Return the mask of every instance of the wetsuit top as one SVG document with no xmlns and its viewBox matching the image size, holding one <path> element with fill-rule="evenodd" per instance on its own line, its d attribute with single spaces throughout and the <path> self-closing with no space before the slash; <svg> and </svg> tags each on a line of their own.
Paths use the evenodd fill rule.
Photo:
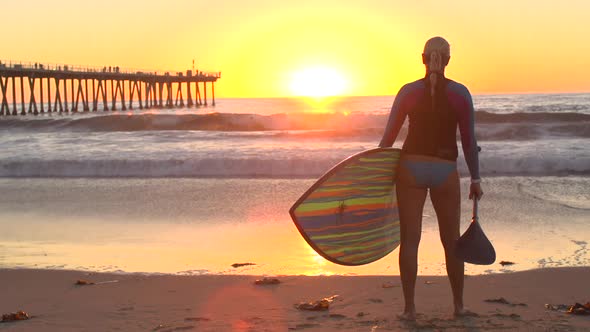
<svg viewBox="0 0 590 332">
<path fill-rule="evenodd" d="M 456 161 L 458 154 L 456 139 L 456 129 L 458 124 L 460 132 L 463 152 L 472 179 L 480 179 L 477 144 L 474 133 L 474 110 L 471 95 L 465 86 L 440 75 L 433 99 L 431 95 L 430 82 L 428 78 L 421 79 L 403 86 L 396 96 L 391 110 L 384 135 L 379 145 L 381 147 L 388 147 L 392 146 L 407 116 L 409 120 L 408 135 L 401 150 L 405 153 L 431 156 L 449 160 Z"/>
</svg>

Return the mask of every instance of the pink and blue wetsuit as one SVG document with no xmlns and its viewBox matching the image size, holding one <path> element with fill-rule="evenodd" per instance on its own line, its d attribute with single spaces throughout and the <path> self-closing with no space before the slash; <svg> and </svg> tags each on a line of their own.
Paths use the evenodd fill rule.
<svg viewBox="0 0 590 332">
<path fill-rule="evenodd" d="M 471 95 L 464 85 L 443 77 L 439 77 L 434 96 L 431 95 L 430 82 L 427 78 L 418 80 L 402 87 L 396 96 L 389 117 L 385 132 L 379 146 L 384 147 L 392 146 L 406 118 L 409 118 L 408 135 L 403 145 L 402 154 L 429 156 L 451 161 L 456 161 L 458 154 L 456 139 L 456 130 L 458 125 L 460 132 L 463 152 L 472 179 L 479 179 L 478 149 L 474 131 L 474 110 Z M 407 165 L 415 175 L 417 182 L 423 182 L 425 186 L 430 187 L 440 184 L 454 168 L 445 167 L 437 169 L 423 163 L 408 163 Z M 428 171 L 435 174 L 427 175 Z"/>
</svg>

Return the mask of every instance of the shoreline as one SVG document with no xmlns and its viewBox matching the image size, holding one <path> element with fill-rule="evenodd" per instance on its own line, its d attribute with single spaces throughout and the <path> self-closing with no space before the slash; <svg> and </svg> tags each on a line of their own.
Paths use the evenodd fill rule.
<svg viewBox="0 0 590 332">
<path fill-rule="evenodd" d="M 46 179 L 0 180 L 6 194 L 0 202 L 0 256 L 1 266 L 13 268 L 66 269 L 103 272 L 179 273 L 185 271 L 231 274 L 278 275 L 349 275 L 394 275 L 398 273 L 397 252 L 375 263 L 354 268 L 335 265 L 322 258 L 310 248 L 298 231 L 288 214 L 289 207 L 313 184 L 313 180 L 254 180 L 152 179 L 80 180 Z M 496 249 L 498 261 L 505 260 L 514 261 L 515 265 L 466 266 L 466 272 L 471 275 L 491 272 L 516 271 L 547 267 L 590 266 L 588 191 L 590 178 L 524 178 L 489 178 L 486 182 L 486 195 L 479 207 L 482 227 Z M 419 253 L 419 274 L 445 275 L 444 258 L 435 211 L 427 199 L 423 215 L 423 230 Z M 465 231 L 472 216 L 471 205 L 466 196 L 468 183 L 462 180 L 461 230 Z M 258 265 L 234 270 L 231 263 L 252 262 Z"/>
<path fill-rule="evenodd" d="M 97 276 L 110 276 L 116 279 L 117 275 L 122 278 L 133 277 L 143 277 L 147 278 L 156 277 L 180 277 L 184 278 L 191 277 L 197 278 L 202 277 L 215 277 L 222 278 L 226 277 L 263 278 L 400 278 L 399 273 L 395 274 L 357 274 L 353 272 L 343 273 L 317 274 L 307 274 L 269 273 L 240 273 L 240 269 L 245 270 L 253 268 L 249 265 L 257 266 L 255 263 L 237 263 L 245 266 L 236 268 L 232 271 L 210 272 L 203 270 L 191 270 L 175 272 L 153 272 L 131 271 L 116 270 L 112 271 L 101 271 L 70 268 L 50 267 L 45 268 L 39 267 L 0 267 L 0 277 L 6 273 L 47 273 L 52 274 L 56 273 L 84 275 L 88 277 Z M 590 276 L 590 266 L 571 266 L 549 267 L 541 267 L 523 270 L 509 270 L 510 264 L 506 268 L 486 271 L 482 273 L 469 273 L 465 270 L 465 278 L 505 275 L 524 273 L 532 273 L 549 270 L 568 270 L 573 269 L 587 270 L 589 278 Z M 419 272 L 418 277 L 429 278 L 446 278 L 446 274 L 420 274 Z M 474 264 L 465 263 L 466 267 Z M 496 261 L 493 265 L 500 264 Z"/>
<path fill-rule="evenodd" d="M 546 309 L 545 305 L 584 303 L 590 301 L 587 283 L 590 277 L 590 267 L 566 267 L 537 269 L 517 272 L 470 276 L 465 278 L 465 304 L 479 316 L 454 319 L 452 315 L 450 288 L 445 276 L 418 276 L 416 287 L 416 299 L 419 315 L 416 323 L 400 322 L 395 316 L 402 311 L 403 301 L 399 276 L 311 276 L 287 275 L 278 277 L 280 285 L 255 285 L 254 281 L 263 277 L 255 275 L 156 275 L 105 273 L 60 270 L 0 269 L 0 315 L 23 310 L 33 317 L 28 320 L 0 324 L 0 331 L 112 331 L 180 331 L 184 330 L 213 331 L 331 331 L 464 330 L 495 330 L 499 329 L 522 330 L 556 330 L 573 331 L 590 329 L 590 317 L 573 315 Z M 323 299 L 336 295 L 328 311 L 302 311 L 295 308 L 295 304 Z M 94 285 L 75 285 L 77 280 L 94 281 Z M 485 302 L 501 299 L 506 301 Z"/>
</svg>

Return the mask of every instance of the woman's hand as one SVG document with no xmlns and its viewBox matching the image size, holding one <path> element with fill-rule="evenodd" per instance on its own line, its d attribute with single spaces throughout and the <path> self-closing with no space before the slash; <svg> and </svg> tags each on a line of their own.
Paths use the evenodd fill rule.
<svg viewBox="0 0 590 332">
<path fill-rule="evenodd" d="M 471 183 L 470 187 L 469 198 L 470 199 L 477 198 L 475 199 L 480 200 L 483 195 L 483 192 L 481 188 L 481 184 L 479 183 Z"/>
</svg>

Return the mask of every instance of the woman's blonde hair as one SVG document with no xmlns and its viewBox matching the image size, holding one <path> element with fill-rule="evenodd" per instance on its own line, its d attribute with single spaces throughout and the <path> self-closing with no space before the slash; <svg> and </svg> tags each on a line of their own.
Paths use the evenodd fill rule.
<svg viewBox="0 0 590 332">
<path fill-rule="evenodd" d="M 431 94 L 434 98 L 435 89 L 438 77 L 438 74 L 442 74 L 445 66 L 447 65 L 450 58 L 450 45 L 444 38 L 436 36 L 430 39 L 426 42 L 422 56 L 424 65 L 427 65 L 428 74 L 431 84 Z"/>
</svg>

